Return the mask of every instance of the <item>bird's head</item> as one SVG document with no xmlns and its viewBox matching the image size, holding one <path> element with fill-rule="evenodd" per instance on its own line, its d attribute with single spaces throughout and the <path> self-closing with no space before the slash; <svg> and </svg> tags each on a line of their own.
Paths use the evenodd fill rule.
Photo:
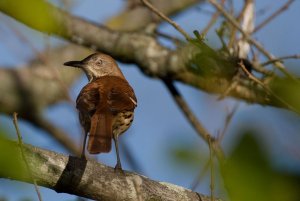
<svg viewBox="0 0 300 201">
<path fill-rule="evenodd" d="M 114 59 L 110 56 L 102 53 L 95 53 L 91 55 L 80 61 L 73 61 L 65 62 L 64 65 L 67 66 L 75 67 L 80 68 L 84 71 L 90 81 L 91 81 L 100 77 L 105 76 L 118 76 L 123 78 L 124 77 L 122 73 Z"/>
</svg>

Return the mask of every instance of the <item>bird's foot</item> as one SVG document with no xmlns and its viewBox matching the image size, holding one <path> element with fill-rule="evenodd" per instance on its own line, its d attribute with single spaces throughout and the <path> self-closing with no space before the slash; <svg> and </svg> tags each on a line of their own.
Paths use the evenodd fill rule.
<svg viewBox="0 0 300 201">
<path fill-rule="evenodd" d="M 125 175 L 125 173 L 122 168 L 121 166 L 122 165 L 117 163 L 114 169 L 115 173 L 122 173 L 120 174 Z"/>
<path fill-rule="evenodd" d="M 87 160 L 85 154 L 86 153 L 82 153 L 80 157 L 82 160 Z"/>
</svg>

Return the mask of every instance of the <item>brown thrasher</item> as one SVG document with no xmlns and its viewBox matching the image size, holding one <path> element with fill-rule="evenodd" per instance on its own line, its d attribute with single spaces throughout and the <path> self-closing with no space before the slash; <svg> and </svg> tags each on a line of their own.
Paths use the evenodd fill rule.
<svg viewBox="0 0 300 201">
<path fill-rule="evenodd" d="M 114 59 L 108 55 L 100 53 L 95 53 L 80 61 L 70 61 L 65 63 L 63 65 L 81 68 L 88 77 L 89 83 L 83 87 L 76 100 L 76 107 L 79 112 L 79 119 L 81 124 L 84 129 L 85 133 L 84 143 L 81 157 L 85 159 L 85 148 L 87 136 L 89 135 L 89 137 L 87 149 L 90 154 L 98 154 L 104 152 L 110 152 L 112 139 L 114 140 L 117 157 L 117 162 L 115 169 L 122 169 L 119 155 L 118 142 L 118 137 L 129 128 L 133 120 L 134 114 L 134 110 L 137 105 L 137 101 L 133 90 L 125 78 Z"/>
</svg>

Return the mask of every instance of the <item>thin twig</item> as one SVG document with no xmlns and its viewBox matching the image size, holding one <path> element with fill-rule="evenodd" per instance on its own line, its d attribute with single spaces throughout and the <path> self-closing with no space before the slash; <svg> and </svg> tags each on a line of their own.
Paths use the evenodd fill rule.
<svg viewBox="0 0 300 201">
<path fill-rule="evenodd" d="M 145 172 L 141 165 L 138 161 L 136 157 L 134 157 L 134 154 L 126 142 L 127 141 L 124 141 L 120 144 L 122 145 L 123 153 L 125 156 L 125 157 L 133 170 L 136 172 L 140 173 L 141 174 L 145 174 Z"/>
<path fill-rule="evenodd" d="M 228 46 L 223 38 L 223 31 L 222 29 L 224 28 L 221 28 L 217 30 L 216 29 L 216 33 L 222 45 L 222 48 L 221 46 L 220 50 L 225 52 L 227 55 L 231 55 L 230 51 L 228 47 Z"/>
<path fill-rule="evenodd" d="M 299 111 L 284 100 L 276 94 L 270 89 L 266 86 L 265 85 L 264 83 L 254 76 L 248 71 L 242 61 L 239 64 L 239 65 L 246 74 L 247 74 L 248 78 L 261 86 L 270 94 L 272 95 L 279 101 L 287 107 L 287 108 L 296 112 L 300 112 Z"/>
<path fill-rule="evenodd" d="M 13 122 L 16 130 L 17 138 L 18 136 L 18 141 L 21 152 L 22 157 L 24 161 L 29 174 L 30 178 L 32 181 L 34 185 L 36 193 L 37 193 L 39 201 L 42 201 L 42 197 L 37 184 L 35 179 L 34 178 L 29 166 L 28 162 L 27 162 L 23 148 L 23 144 L 22 137 L 19 130 L 17 118 L 17 113 L 14 113 L 13 116 Z"/>
<path fill-rule="evenodd" d="M 235 104 L 232 110 L 226 115 L 224 128 L 223 129 L 218 136 L 218 138 L 217 138 L 219 142 L 219 143 L 223 140 L 224 136 L 227 131 L 233 117 L 237 110 L 239 106 L 238 102 L 237 104 Z"/>
<path fill-rule="evenodd" d="M 190 123 L 197 132 L 197 134 L 207 142 L 208 145 L 210 141 L 213 143 L 213 148 L 217 156 L 220 160 L 224 158 L 224 154 L 219 144 L 215 143 L 215 140 L 213 136 L 206 130 L 202 124 L 193 113 L 191 109 L 190 109 L 188 105 L 182 97 L 178 90 L 176 88 L 171 80 L 169 80 L 163 79 L 163 81 L 181 110 L 183 112 Z"/>
<path fill-rule="evenodd" d="M 214 201 L 214 186 L 215 188 L 214 179 L 214 161 L 213 163 L 214 154 L 213 154 L 214 152 L 212 146 L 212 142 L 210 138 L 209 141 L 209 149 L 210 155 L 209 159 L 210 167 L 210 197 L 211 195 L 210 200 L 213 201 Z"/>
<path fill-rule="evenodd" d="M 261 64 L 259 65 L 264 66 L 271 64 L 275 62 L 281 62 L 282 60 L 293 59 L 300 59 L 300 54 L 295 54 L 297 55 L 291 55 L 279 57 L 275 59 L 271 60 L 268 61 Z"/>
<path fill-rule="evenodd" d="M 257 26 L 254 30 L 253 33 L 257 32 L 259 30 L 267 24 L 274 19 L 279 15 L 289 8 L 289 6 L 296 0 L 288 0 L 286 3 L 272 14 L 262 22 L 258 25 Z"/>
<path fill-rule="evenodd" d="M 208 160 L 201 171 L 199 172 L 197 177 L 192 183 L 190 188 L 193 192 L 199 184 L 202 179 L 205 175 L 208 169 L 210 164 L 209 161 L 210 160 Z"/>
<path fill-rule="evenodd" d="M 234 5 L 233 0 L 229 0 L 227 1 L 229 5 L 228 4 L 230 14 L 233 15 L 234 15 L 235 8 Z"/>
<path fill-rule="evenodd" d="M 261 44 L 252 38 L 251 38 L 249 34 L 245 33 L 238 23 L 228 12 L 224 10 L 222 6 L 218 4 L 219 3 L 214 0 L 207 0 L 217 9 L 218 9 L 229 22 L 238 29 L 245 39 L 251 43 L 252 44 L 269 59 L 271 60 L 276 59 L 275 57 L 266 50 L 264 48 Z M 276 67 L 283 73 L 288 77 L 298 82 L 296 78 L 288 72 L 286 70 L 284 66 L 279 62 L 275 62 L 275 67 Z"/>
<path fill-rule="evenodd" d="M 186 39 L 187 40 L 191 40 L 191 38 L 177 23 L 172 20 L 167 16 L 161 12 L 156 8 L 147 0 L 141 0 L 143 4 L 156 14 L 164 20 L 168 22 L 170 24 L 183 35 Z"/>
<path fill-rule="evenodd" d="M 220 14 L 220 13 L 219 11 L 215 11 L 213 15 L 210 19 L 210 20 L 206 26 L 201 32 L 201 35 L 206 35 L 207 33 L 216 22 Z M 222 0 L 221 3 L 223 6 L 225 2 L 225 0 Z"/>
<path fill-rule="evenodd" d="M 239 84 L 241 76 L 241 71 L 238 71 L 234 77 L 233 77 L 231 82 L 230 84 L 224 92 L 219 96 L 217 100 L 221 100 L 225 98 L 231 91 L 235 89 L 238 84 Z"/>
<path fill-rule="evenodd" d="M 266 69 L 266 68 L 261 67 L 261 65 L 259 65 L 255 62 L 252 62 L 252 66 L 253 70 L 260 73 L 265 75 L 270 76 L 274 75 L 274 72 Z"/>
<path fill-rule="evenodd" d="M 39 127 L 48 133 L 59 143 L 69 151 L 69 152 L 78 156 L 81 154 L 81 150 L 76 144 L 73 139 L 69 137 L 67 133 L 63 132 L 62 130 L 58 128 L 49 121 L 44 118 L 43 116 L 36 114 L 32 114 L 32 115 L 29 119 L 34 125 Z"/>
<path fill-rule="evenodd" d="M 47 57 L 39 51 L 25 35 L 20 31 L 19 30 L 17 27 L 13 26 L 13 24 L 6 22 L 6 20 L 3 21 L 7 24 L 7 25 L 15 34 L 23 43 L 28 45 L 30 49 L 34 52 L 39 60 L 44 64 L 45 64 L 45 67 L 51 67 L 51 68 L 53 71 L 54 79 L 58 81 L 62 88 L 68 101 L 72 104 L 74 105 L 75 104 L 73 100 L 71 98 L 67 86 L 61 78 L 60 75 L 59 71 L 53 66 L 47 64 L 49 63 Z"/>
<path fill-rule="evenodd" d="M 262 81 L 261 81 L 250 73 L 247 69 L 242 61 L 241 60 L 238 64 L 246 74 L 248 77 L 250 79 L 257 83 L 263 87 L 266 88 L 266 87 Z"/>
<path fill-rule="evenodd" d="M 34 45 L 26 36 L 23 32 L 22 32 L 12 23 L 11 23 L 5 19 L 3 20 L 1 20 L 6 26 L 10 28 L 12 32 L 16 35 L 17 38 L 21 40 L 22 44 L 27 44 L 30 49 L 35 53 L 37 58 L 42 61 L 44 61 L 46 59 L 44 55 L 39 52 L 39 51 Z"/>
<path fill-rule="evenodd" d="M 185 41 L 181 40 L 178 38 L 165 33 L 163 33 L 157 30 L 155 30 L 155 32 L 157 35 L 167 39 L 173 42 L 178 45 L 179 44 L 183 44 L 184 42 Z"/>
<path fill-rule="evenodd" d="M 196 6 L 195 8 L 194 6 L 195 10 L 196 10 L 200 12 L 202 13 L 200 14 L 210 15 L 210 16 L 214 14 L 215 12 L 208 9 L 206 9 L 200 6 Z"/>
<path fill-rule="evenodd" d="M 270 3 L 269 4 L 263 7 L 264 8 L 259 8 L 256 13 L 256 16 L 259 16 L 257 17 L 265 15 L 267 12 L 267 11 L 271 9 L 273 5 L 274 4 Z"/>
</svg>

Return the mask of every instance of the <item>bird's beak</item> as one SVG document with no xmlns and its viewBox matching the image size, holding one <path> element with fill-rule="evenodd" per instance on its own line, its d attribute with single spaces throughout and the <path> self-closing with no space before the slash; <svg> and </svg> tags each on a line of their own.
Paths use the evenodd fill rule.
<svg viewBox="0 0 300 201">
<path fill-rule="evenodd" d="M 67 61 L 69 62 L 65 62 L 64 65 L 67 66 L 75 67 L 79 68 L 83 68 L 85 66 L 83 62 L 81 61 Z"/>
</svg>

